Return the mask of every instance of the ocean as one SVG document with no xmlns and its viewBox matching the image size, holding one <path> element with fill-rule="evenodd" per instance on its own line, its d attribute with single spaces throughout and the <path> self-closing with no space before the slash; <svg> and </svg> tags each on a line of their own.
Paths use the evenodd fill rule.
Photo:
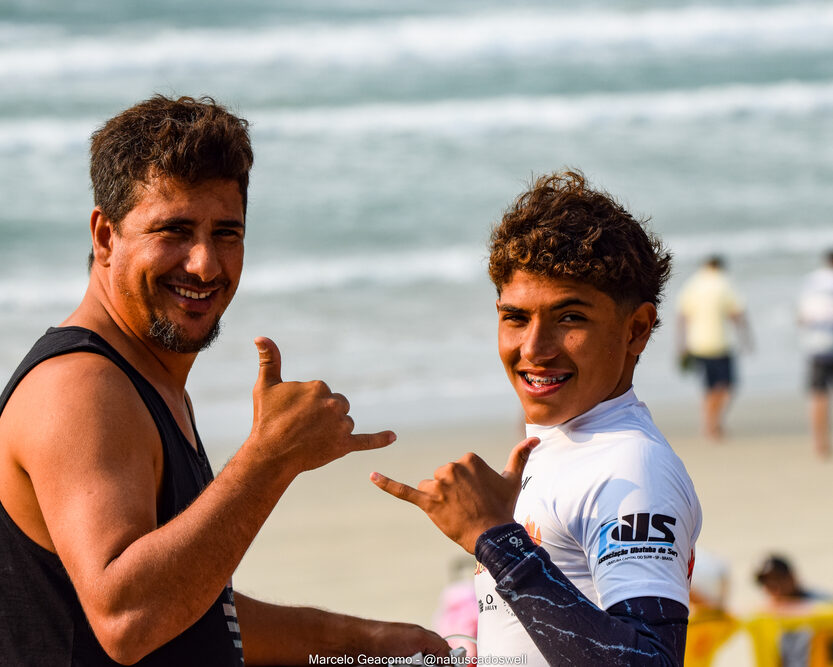
<svg viewBox="0 0 833 667">
<path fill-rule="evenodd" d="M 214 347 L 200 355 L 188 384 L 208 449 L 243 441 L 251 425 L 251 390 L 258 369 L 253 337 L 268 334 L 282 349 L 284 379 L 322 379 L 349 398 L 358 429 L 395 428 L 518 417 L 518 408 L 496 355 L 495 293 L 486 273 L 488 231 L 514 197 L 537 175 L 566 167 L 582 168 L 592 183 L 609 191 L 663 237 L 676 259 L 662 312 L 665 322 L 638 365 L 635 385 L 648 405 L 689 404 L 696 410 L 698 382 L 676 372 L 674 300 L 681 284 L 707 254 L 721 253 L 747 305 L 756 347 L 741 358 L 739 397 L 793 398 L 803 393 L 804 369 L 795 326 L 795 302 L 802 280 L 833 242 L 833 2 L 597 0 L 574 9 L 548 2 L 327 0 L 138 2 L 3 0 L 0 12 L 0 377 L 7 378 L 36 337 L 71 313 L 85 291 L 91 194 L 87 173 L 89 134 L 111 115 L 155 93 L 213 97 L 250 121 L 255 154 L 249 200 L 246 264 L 238 296 L 224 318 L 224 332 Z"/>
</svg>

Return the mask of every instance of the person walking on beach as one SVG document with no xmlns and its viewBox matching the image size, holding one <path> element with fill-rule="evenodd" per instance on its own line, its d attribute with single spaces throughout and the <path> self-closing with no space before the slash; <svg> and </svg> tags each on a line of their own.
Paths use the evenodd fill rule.
<svg viewBox="0 0 833 667">
<path fill-rule="evenodd" d="M 729 326 L 730 321 L 735 325 L 746 348 L 751 349 L 751 335 L 741 300 L 727 278 L 722 258 L 713 256 L 683 285 L 678 304 L 678 352 L 682 358 L 689 354 L 702 374 L 705 390 L 703 405 L 703 423 L 706 436 L 715 441 L 722 440 L 724 433 L 723 422 L 735 382 L 735 361 L 730 339 Z"/>
<path fill-rule="evenodd" d="M 199 437 L 185 383 L 198 353 L 218 335 L 220 319 L 236 291 L 242 270 L 249 171 L 253 160 L 246 123 L 212 101 L 156 96 L 121 113 L 92 135 L 91 170 L 95 204 L 90 221 L 92 244 L 88 289 L 77 309 L 58 327 L 52 328 L 37 342 L 14 373 L 0 400 L 0 664 L 17 666 L 122 664 L 200 666 L 256 664 L 306 664 L 315 656 L 447 654 L 448 645 L 435 634 L 413 625 L 370 621 L 318 610 L 267 604 L 233 592 L 230 580 L 241 558 L 288 485 L 302 471 L 314 469 L 352 451 L 383 447 L 394 440 L 394 433 L 354 434 L 347 399 L 320 382 L 283 382 L 279 350 L 269 338 L 255 338 L 260 368 L 253 392 L 254 417 L 251 434 L 215 480 Z"/>
<path fill-rule="evenodd" d="M 441 468 L 415 488 L 373 472 L 370 479 L 384 491 L 419 506 L 446 535 L 477 557 L 478 656 L 496 663 L 514 658 L 528 665 L 681 665 L 684 657 L 690 578 L 701 521 L 700 505 L 687 472 L 635 394 L 632 383 L 635 366 L 658 322 L 657 307 L 670 271 L 670 257 L 642 225 L 607 194 L 590 188 L 580 173 L 568 172 L 542 177 L 510 207 L 491 235 L 489 274 L 497 289 L 498 352 L 526 416 L 528 437 L 514 448 L 501 475 L 471 453 Z"/>
<path fill-rule="evenodd" d="M 828 393 L 833 383 L 833 251 L 828 251 L 824 265 L 813 272 L 807 277 L 800 296 L 798 318 L 803 346 L 808 357 L 810 400 L 810 417 L 815 453 L 822 458 L 830 457 L 829 397 Z"/>
</svg>

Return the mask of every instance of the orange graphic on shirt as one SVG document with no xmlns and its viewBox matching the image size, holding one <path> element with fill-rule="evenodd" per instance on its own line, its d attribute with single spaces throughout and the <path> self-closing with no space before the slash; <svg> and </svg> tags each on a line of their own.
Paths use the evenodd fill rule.
<svg viewBox="0 0 833 667">
<path fill-rule="evenodd" d="M 529 515 L 528 515 L 524 523 L 524 527 L 527 532 L 533 541 L 539 546 L 541 545 L 542 541 L 540 528 L 536 527 L 535 523 L 531 519 Z"/>
</svg>

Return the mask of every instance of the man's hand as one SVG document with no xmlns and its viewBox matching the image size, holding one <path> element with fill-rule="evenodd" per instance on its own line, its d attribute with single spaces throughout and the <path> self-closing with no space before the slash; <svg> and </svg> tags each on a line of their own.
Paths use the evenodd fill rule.
<svg viewBox="0 0 833 667">
<path fill-rule="evenodd" d="M 348 413 L 350 404 L 342 394 L 333 393 L 323 381 L 301 382 L 284 382 L 281 377 L 281 356 L 276 344 L 268 338 L 261 337 L 254 339 L 259 355 L 259 375 L 253 391 L 254 416 L 252 430 L 248 444 L 257 448 L 271 462 L 290 467 L 296 474 L 322 466 L 353 451 L 381 448 L 392 443 L 396 437 L 393 432 L 387 431 L 371 434 L 353 434 L 354 422 Z"/>
<path fill-rule="evenodd" d="M 377 626 L 372 631 L 372 644 L 364 653 L 377 657 L 409 657 L 419 652 L 425 655 L 430 655 L 448 658 L 451 649 L 447 642 L 438 635 L 417 625 L 405 623 L 378 622 Z"/>
<path fill-rule="evenodd" d="M 489 467 L 483 460 L 473 453 L 468 453 L 459 460 L 441 467 L 435 471 L 433 480 L 422 480 L 416 489 L 375 472 L 371 474 L 371 482 L 388 493 L 420 507 L 438 527 L 444 533 L 470 553 L 474 552 L 477 537 L 489 528 L 513 521 L 514 508 L 521 488 L 522 474 L 531 450 L 540 442 L 538 438 L 527 438 L 514 447 L 510 455 L 505 469 L 501 475 Z"/>
</svg>

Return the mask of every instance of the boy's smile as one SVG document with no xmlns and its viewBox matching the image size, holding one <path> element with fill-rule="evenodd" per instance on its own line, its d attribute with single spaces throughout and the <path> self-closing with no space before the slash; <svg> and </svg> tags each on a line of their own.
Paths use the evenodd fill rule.
<svg viewBox="0 0 833 667">
<path fill-rule="evenodd" d="M 637 357 L 647 342 L 656 314 L 655 306 L 647 302 L 631 308 L 616 303 L 610 296 L 590 285 L 570 278 L 549 278 L 517 270 L 504 286 L 497 301 L 499 352 L 507 374 L 520 399 L 528 422 L 544 425 L 561 424 L 591 409 L 600 402 L 621 395 L 630 388 Z"/>
</svg>

